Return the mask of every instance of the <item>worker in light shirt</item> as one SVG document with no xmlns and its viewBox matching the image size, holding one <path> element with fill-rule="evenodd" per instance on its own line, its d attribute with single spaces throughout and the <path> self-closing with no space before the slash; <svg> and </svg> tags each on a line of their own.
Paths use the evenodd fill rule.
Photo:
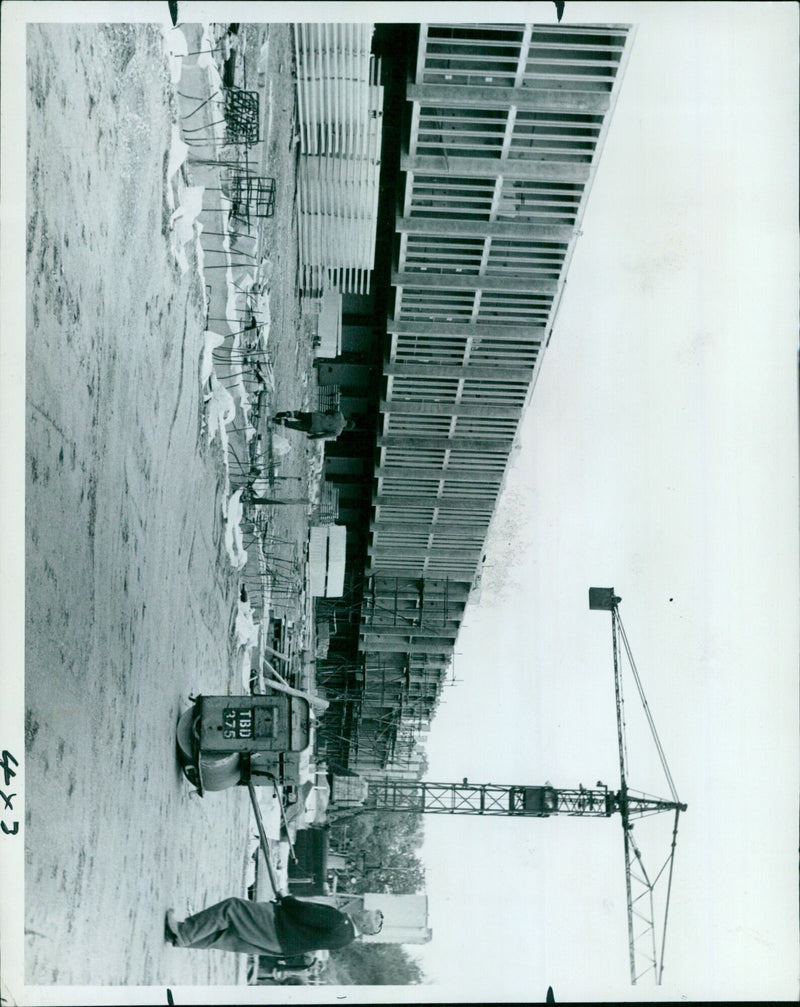
<svg viewBox="0 0 800 1007">
<path fill-rule="evenodd" d="M 321 411 L 308 411 L 294 410 L 278 412 L 273 418 L 274 423 L 305 432 L 310 439 L 334 440 L 345 430 L 354 428 L 353 420 L 348 420 L 339 410 Z"/>
</svg>

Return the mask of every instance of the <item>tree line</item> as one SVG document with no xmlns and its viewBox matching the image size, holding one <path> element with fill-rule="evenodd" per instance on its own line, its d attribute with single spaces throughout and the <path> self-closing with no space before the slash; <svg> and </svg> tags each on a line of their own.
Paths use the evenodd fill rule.
<svg viewBox="0 0 800 1007">
<path fill-rule="evenodd" d="M 366 811 L 346 820 L 331 824 L 330 848 L 345 851 L 352 869 L 347 877 L 340 880 L 339 891 L 360 894 L 368 892 L 385 892 L 395 894 L 416 894 L 425 891 L 425 869 L 419 854 L 424 838 L 423 816 L 415 812 L 388 812 Z M 349 985 L 409 985 L 425 982 L 425 977 L 419 964 L 402 945 L 356 942 L 348 947 L 331 952 L 326 974 L 327 982 Z"/>
</svg>

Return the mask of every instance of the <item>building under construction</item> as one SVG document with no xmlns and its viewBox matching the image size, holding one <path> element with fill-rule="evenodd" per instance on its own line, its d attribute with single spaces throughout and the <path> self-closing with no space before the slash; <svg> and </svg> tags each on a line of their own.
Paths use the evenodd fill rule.
<svg viewBox="0 0 800 1007">
<path fill-rule="evenodd" d="M 553 326 L 572 253 L 631 44 L 630 25 L 378 25 L 372 37 L 372 59 L 379 61 L 383 108 L 369 112 L 382 123 L 374 267 L 367 292 L 342 287 L 341 349 L 337 358 L 318 360 L 319 384 L 336 387 L 341 408 L 358 426 L 327 446 L 325 476 L 338 493 L 338 522 L 348 529 L 344 596 L 318 600 L 317 615 L 330 623 L 329 655 L 317 665 L 317 680 L 331 704 L 321 726 L 317 747 L 331 765 L 412 778 L 419 774 L 423 738 L 451 666 L 455 643 L 470 593 L 479 578 L 485 539 L 502 487 L 520 420 L 531 396 Z"/>
</svg>

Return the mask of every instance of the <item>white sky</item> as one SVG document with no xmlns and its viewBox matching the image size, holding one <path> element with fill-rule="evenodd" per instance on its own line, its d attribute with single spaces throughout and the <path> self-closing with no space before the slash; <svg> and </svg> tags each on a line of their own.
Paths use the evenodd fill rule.
<svg viewBox="0 0 800 1007">
<path fill-rule="evenodd" d="M 619 784 L 610 617 L 588 609 L 588 586 L 614 586 L 623 599 L 620 611 L 686 815 L 681 816 L 662 993 L 671 998 L 796 998 L 798 991 L 797 922 L 797 473 L 796 10 L 789 4 L 567 4 L 565 22 L 631 22 L 639 25 L 552 338 L 520 437 L 522 448 L 491 535 L 482 601 L 468 616 L 457 643 L 456 678 L 433 725 L 429 746 L 430 780 L 562 785 Z M 469 999 L 541 998 L 551 983 L 559 1000 L 651 998 L 652 984 L 629 988 L 622 834 L 618 819 L 494 820 L 427 816 L 425 850 L 433 941 L 421 954 L 428 972 Z M 654 753 L 629 732 L 629 784 L 669 798 L 667 784 L 653 772 Z M 673 816 L 664 814 L 635 829 L 646 865 L 652 872 L 667 856 Z M 626 692 L 629 721 L 635 700 L 632 682 Z"/>
<path fill-rule="evenodd" d="M 679 833 L 663 992 L 665 999 L 796 998 L 798 992 L 797 923 L 798 708 L 797 355 L 797 16 L 795 4 L 567 3 L 564 23 L 621 22 L 639 27 L 591 195 L 556 326 L 520 437 L 522 448 L 490 540 L 482 604 L 470 613 L 457 643 L 456 686 L 448 688 L 429 740 L 430 780 L 569 785 L 618 782 L 609 616 L 588 610 L 588 586 L 614 586 L 622 598 L 621 613 L 681 799 L 689 803 Z M 541 1000 L 551 983 L 559 1000 L 654 999 L 651 985 L 629 988 L 621 828 L 617 820 L 427 818 L 425 849 L 433 942 L 420 952 L 430 974 L 444 985 L 424 991 L 426 999 Z M 338 4 L 336 18 L 419 21 L 431 17 L 431 4 Z M 668 796 L 631 724 L 630 784 Z M 554 20 L 551 3 L 491 5 L 492 20 Z M 4 505 L 4 562 L 20 563 L 21 524 Z M 242 4 L 186 4 L 196 19 L 242 20 Z M 248 5 L 246 16 L 254 20 L 298 20 L 298 5 Z M 636 832 L 648 867 L 666 855 L 666 839 Z M 486 19 L 488 8 L 449 4 L 446 18 Z M 330 5 L 304 4 L 303 19 L 331 18 Z M 237 1003 L 264 997 L 255 989 L 237 991 Z M 671 821 L 662 815 L 651 823 L 667 835 Z M 142 1003 L 162 991 L 130 991 Z M 393 998 L 421 997 L 411 989 Z"/>
</svg>

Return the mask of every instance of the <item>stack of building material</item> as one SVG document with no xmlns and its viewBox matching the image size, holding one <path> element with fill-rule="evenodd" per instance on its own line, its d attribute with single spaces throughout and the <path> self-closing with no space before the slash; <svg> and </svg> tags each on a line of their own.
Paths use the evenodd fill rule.
<svg viewBox="0 0 800 1007">
<path fill-rule="evenodd" d="M 380 167 L 383 88 L 378 85 L 380 68 L 370 51 L 372 24 L 299 24 L 294 27 L 297 75 L 300 152 L 297 195 L 301 277 L 301 287 L 306 294 L 318 295 L 330 288 L 352 293 L 367 293 L 374 262 Z"/>
<path fill-rule="evenodd" d="M 343 525 L 311 526 L 309 537 L 309 569 L 311 594 L 315 597 L 341 597 L 343 592 L 346 545 L 346 529 Z"/>
<path fill-rule="evenodd" d="M 315 348 L 315 357 L 326 359 L 334 359 L 341 354 L 342 344 L 342 295 L 334 290 L 328 290 L 323 293 L 320 304 L 317 329 L 317 338 Z"/>
</svg>

